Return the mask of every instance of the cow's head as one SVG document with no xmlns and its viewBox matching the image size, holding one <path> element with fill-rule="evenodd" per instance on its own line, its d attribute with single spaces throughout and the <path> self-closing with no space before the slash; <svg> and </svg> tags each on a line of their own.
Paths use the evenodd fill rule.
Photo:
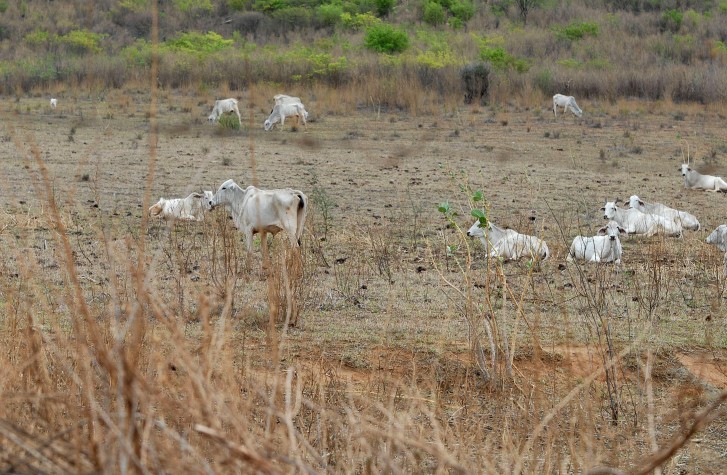
<svg viewBox="0 0 727 475">
<path fill-rule="evenodd" d="M 612 202 L 606 202 L 605 206 L 600 209 L 604 212 L 604 219 L 611 219 L 614 217 L 617 210 L 616 201 Z"/>
<path fill-rule="evenodd" d="M 640 200 L 640 198 L 636 195 L 632 195 L 629 199 L 628 204 L 629 202 L 629 208 L 634 208 L 638 209 L 639 206 L 644 206 L 644 202 Z"/>
<path fill-rule="evenodd" d="M 210 210 L 220 205 L 232 205 L 234 197 L 234 192 L 240 187 L 231 179 L 227 179 L 219 188 L 217 192 L 209 200 Z"/>
<path fill-rule="evenodd" d="M 157 216 L 163 211 L 165 199 L 164 198 L 160 198 L 158 202 L 150 207 L 148 211 L 150 216 L 155 217 L 153 216 Z"/>
<path fill-rule="evenodd" d="M 212 123 L 216 122 L 217 118 L 216 114 L 214 113 L 213 113 L 208 116 L 208 122 Z"/>
<path fill-rule="evenodd" d="M 272 121 L 269 119 L 267 119 L 264 123 L 264 130 L 267 131 L 271 130 L 271 129 L 273 125 Z"/>
<path fill-rule="evenodd" d="M 616 240 L 620 234 L 624 234 L 626 233 L 625 229 L 621 227 L 614 221 L 610 221 L 607 225 L 598 230 L 598 235 L 603 236 L 608 236 L 611 241 Z"/>
<path fill-rule="evenodd" d="M 682 176 L 686 176 L 688 172 L 691 172 L 692 170 L 689 166 L 688 164 L 682 164 L 680 168 L 682 175 Z"/>
<path fill-rule="evenodd" d="M 468 236 L 473 237 L 481 238 L 485 237 L 486 230 L 491 229 L 491 223 L 488 221 L 487 225 L 483 227 L 480 220 L 476 220 L 467 233 Z"/>
</svg>

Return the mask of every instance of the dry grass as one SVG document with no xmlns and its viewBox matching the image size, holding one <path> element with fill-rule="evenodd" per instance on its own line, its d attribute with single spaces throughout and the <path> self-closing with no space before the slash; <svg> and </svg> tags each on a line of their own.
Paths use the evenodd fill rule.
<svg viewBox="0 0 727 475">
<path fill-rule="evenodd" d="M 552 120 L 547 103 L 535 111 L 517 103 L 471 114 L 466 108 L 451 114 L 421 105 L 416 118 L 374 106 L 355 113 L 354 92 L 344 87 L 337 96 L 320 85 L 308 106 L 319 118 L 307 133 L 259 131 L 272 89 L 260 86 L 241 94 L 231 89 L 219 93 L 246 100 L 249 128 L 242 134 L 218 137 L 207 123 L 204 97 L 188 91 L 160 91 L 158 115 L 146 95 L 111 90 L 106 108 L 79 97 L 60 115 L 47 109 L 43 98 L 4 102 L 0 188 L 16 192 L 3 195 L 0 216 L 0 348 L 0 470 L 10 472 L 320 472 L 597 473 L 600 466 L 640 473 L 661 462 L 664 473 L 717 473 L 725 439 L 725 287 L 720 256 L 702 242 L 709 228 L 681 239 L 625 239 L 623 266 L 561 266 L 571 237 L 598 224 L 602 198 L 646 187 L 645 194 L 692 210 L 708 225 L 720 224 L 723 195 L 683 192 L 676 169 L 681 157 L 675 131 L 702 147 L 717 150 L 724 139 L 710 108 L 630 101 L 582 105 L 588 117 Z M 156 194 L 182 196 L 194 189 L 211 189 L 229 177 L 267 187 L 292 186 L 306 191 L 313 204 L 299 260 L 276 239 L 272 241 L 272 273 L 263 274 L 258 251 L 250 256 L 223 212 L 210 214 L 203 224 L 146 222 L 144 211 Z M 468 190 L 483 189 L 494 221 L 545 236 L 555 257 L 539 266 L 485 261 L 480 247 L 460 232 L 470 226 Z M 286 329 L 286 275 L 300 313 L 299 325 Z M 448 223 L 434 205 L 448 199 L 461 214 Z M 609 150 L 609 163 L 601 164 L 597 150 Z M 715 167 L 724 174 L 724 157 L 718 153 Z M 630 154 L 626 146 L 641 146 L 644 153 Z M 531 209 L 542 219 L 530 224 Z"/>
</svg>

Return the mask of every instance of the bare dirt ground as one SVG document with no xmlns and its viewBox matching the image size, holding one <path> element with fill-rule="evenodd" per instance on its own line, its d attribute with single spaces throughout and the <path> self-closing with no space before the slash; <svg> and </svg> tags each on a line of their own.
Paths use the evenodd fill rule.
<svg viewBox="0 0 727 475">
<path fill-rule="evenodd" d="M 374 374 L 440 378 L 444 388 L 463 383 L 471 366 L 467 325 L 460 312 L 457 293 L 443 283 L 443 277 L 462 285 L 456 259 L 465 256 L 461 246 L 448 258 L 445 246 L 458 236 L 436 207 L 447 201 L 460 213 L 454 220 L 466 230 L 472 221 L 465 187 L 483 190 L 493 222 L 544 237 L 555 255 L 536 272 L 531 293 L 519 279 L 528 272 L 526 263 L 506 263 L 504 271 L 516 290 L 526 293 L 525 308 L 547 357 L 532 356 L 532 328 L 518 327 L 525 339 L 514 366 L 522 374 L 556 375 L 563 384 L 585 378 L 603 363 L 587 349 L 595 339 L 586 310 L 575 303 L 580 278 L 563 263 L 573 235 L 592 235 L 604 222 L 599 209 L 606 199 L 627 199 L 632 194 L 688 211 L 700 218 L 702 229 L 675 240 L 624 238 L 624 266 L 609 272 L 615 297 L 624 301 L 612 322 L 621 347 L 636 343 L 646 320 L 653 318 L 657 346 L 667 350 L 669 368 L 655 375 L 665 395 L 686 383 L 706 391 L 726 388 L 727 335 L 722 255 L 703 240 L 716 226 L 727 222 L 727 194 L 685 190 L 678 170 L 688 146 L 695 169 L 727 177 L 727 139 L 722 111 L 701 106 L 626 102 L 615 104 L 583 101 L 584 118 L 554 117 L 548 108 L 463 108 L 455 112 L 413 117 L 405 112 L 361 110 L 338 116 L 317 109 L 315 100 L 305 104 L 312 115 L 308 130 L 263 132 L 266 104 L 245 110 L 243 132 L 224 132 L 206 123 L 207 103 L 168 92 L 160 98 L 159 135 L 154 168 L 150 168 L 148 101 L 142 96 L 112 95 L 105 101 L 62 99 L 54 111 L 41 99 L 3 100 L 0 133 L 0 244 L 5 250 L 3 273 L 13 274 L 26 251 L 36 253 L 55 272 L 49 252 L 54 235 L 44 218 L 46 206 L 31 151 L 35 146 L 52 179 L 52 195 L 61 204 L 87 291 L 102 306 L 105 296 L 94 286 L 105 278 L 100 239 L 111 239 L 118 259 L 134 257 L 125 240 L 139 236 L 145 186 L 153 172 L 151 198 L 182 197 L 195 190 L 215 190 L 227 178 L 265 188 L 291 187 L 305 191 L 312 203 L 303 249 L 306 265 L 304 302 L 300 325 L 291 330 L 282 357 L 325 364 L 363 385 Z M 170 292 L 170 307 L 190 322 L 190 336 L 198 331 L 193 302 L 172 296 L 214 289 L 213 273 L 207 260 L 209 222 L 226 222 L 218 210 L 202 224 L 151 224 L 147 237 L 159 292 Z M 245 335 L 243 347 L 262 349 L 267 318 L 265 290 L 256 259 L 248 268 L 236 302 L 236 330 Z M 651 318 L 643 303 L 648 295 L 649 258 L 661 261 L 664 285 Z M 716 454 L 725 447 L 719 430 L 699 451 Z M 484 268 L 484 255 L 479 243 L 472 242 L 475 270 Z M 190 246 L 183 263 L 164 249 Z M 590 265 L 584 268 L 586 282 L 599 278 Z M 639 380 L 639 366 L 626 367 L 630 379 Z M 475 292 L 485 292 L 483 282 L 476 282 Z M 538 218 L 534 225 L 527 219 L 534 211 Z M 19 226 L 35 231 L 21 236 Z"/>
</svg>

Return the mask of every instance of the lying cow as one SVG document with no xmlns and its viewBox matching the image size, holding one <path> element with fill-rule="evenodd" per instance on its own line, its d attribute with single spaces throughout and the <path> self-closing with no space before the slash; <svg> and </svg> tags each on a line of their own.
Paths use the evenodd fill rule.
<svg viewBox="0 0 727 475">
<path fill-rule="evenodd" d="M 241 116 L 238 107 L 238 101 L 233 98 L 229 98 L 222 100 L 216 100 L 211 114 L 209 115 L 208 120 L 210 122 L 217 122 L 222 115 L 230 113 L 235 112 L 241 125 Z"/>
<path fill-rule="evenodd" d="M 615 221 L 609 221 L 606 226 L 598 230 L 598 234 L 592 237 L 576 236 L 571 244 L 567 258 L 567 262 L 576 259 L 585 260 L 589 262 L 613 262 L 616 264 L 621 264 L 622 248 L 619 236 L 621 234 L 625 234 L 626 230 L 618 225 Z"/>
<path fill-rule="evenodd" d="M 557 107 L 563 107 L 563 115 L 569 110 L 578 117 L 581 117 L 582 111 L 576 102 L 574 96 L 567 96 L 560 94 L 555 94 L 553 97 L 553 109 L 555 117 L 557 118 Z"/>
<path fill-rule="evenodd" d="M 605 206 L 600 209 L 604 212 L 604 219 L 616 221 L 618 225 L 625 229 L 628 234 L 643 234 L 647 236 L 652 236 L 656 234 L 664 234 L 668 236 L 682 237 L 682 228 L 681 223 L 657 215 L 644 213 L 636 209 L 626 209 L 618 208 L 616 204 L 621 200 L 617 200 L 613 202 L 606 202 Z"/>
<path fill-rule="evenodd" d="M 704 175 L 694 170 L 687 164 L 682 164 L 680 168 L 684 181 L 685 188 L 692 189 L 698 189 L 716 192 L 721 191 L 727 192 L 727 183 L 720 177 L 708 175 Z"/>
<path fill-rule="evenodd" d="M 717 227 L 706 239 L 707 243 L 715 245 L 717 248 L 725 253 L 723 261 L 724 263 L 724 275 L 727 276 L 727 225 L 724 224 Z"/>
<path fill-rule="evenodd" d="M 280 103 L 276 103 L 269 117 L 264 123 L 264 130 L 268 131 L 271 130 L 274 124 L 280 122 L 281 128 L 284 127 L 285 118 L 295 116 L 301 120 L 306 130 L 307 130 L 307 125 L 306 121 L 308 114 L 301 102 L 286 102 L 284 101 Z"/>
<path fill-rule="evenodd" d="M 203 221 L 204 215 L 210 208 L 209 202 L 213 195 L 212 191 L 205 191 L 202 193 L 192 193 L 185 198 L 178 198 L 170 199 L 160 198 L 158 202 L 149 208 L 149 216 L 167 219 Z"/>
<path fill-rule="evenodd" d="M 681 223 L 682 227 L 688 229 L 696 231 L 700 229 L 700 224 L 697 218 L 693 215 L 687 212 L 674 209 L 666 206 L 660 203 L 648 203 L 643 201 L 636 195 L 632 195 L 629 200 L 629 208 L 636 209 L 644 213 L 658 215 L 668 219 L 677 220 Z"/>
<path fill-rule="evenodd" d="M 260 233 L 262 241 L 266 239 L 266 233 L 276 234 L 281 230 L 285 231 L 289 238 L 292 246 L 299 246 L 307 214 L 307 196 L 300 191 L 289 189 L 263 190 L 252 186 L 242 189 L 231 179 L 224 182 L 208 203 L 212 209 L 223 204 L 230 212 L 236 227 L 244 233 L 248 251 L 252 251 L 254 233 Z"/>
<path fill-rule="evenodd" d="M 492 257 L 501 257 L 507 260 L 514 259 L 518 259 L 522 257 L 530 257 L 544 260 L 548 258 L 550 254 L 547 244 L 542 240 L 534 236 L 521 234 L 511 229 L 503 229 L 489 221 L 484 229 L 478 219 L 467 232 L 467 236 L 479 238 L 485 247 L 489 251 L 488 255 Z"/>
</svg>

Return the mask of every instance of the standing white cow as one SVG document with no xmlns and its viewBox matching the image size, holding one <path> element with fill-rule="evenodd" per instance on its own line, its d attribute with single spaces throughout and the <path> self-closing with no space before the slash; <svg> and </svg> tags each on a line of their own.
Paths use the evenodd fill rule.
<svg viewBox="0 0 727 475">
<path fill-rule="evenodd" d="M 685 188 L 694 189 L 699 189 L 716 192 L 721 191 L 727 192 L 727 183 L 720 177 L 708 175 L 704 175 L 694 170 L 687 164 L 682 164 L 680 168 L 684 181 Z"/>
<path fill-rule="evenodd" d="M 571 244 L 567 258 L 567 262 L 576 259 L 585 260 L 591 262 L 613 262 L 616 264 L 621 264 L 622 248 L 619 237 L 620 234 L 625 234 L 626 230 L 618 225 L 615 221 L 609 221 L 606 226 L 598 230 L 598 234 L 592 237 L 576 236 Z"/>
<path fill-rule="evenodd" d="M 723 260 L 724 266 L 724 275 L 727 276 L 727 225 L 723 224 L 715 229 L 706 239 L 706 242 L 710 244 L 715 245 L 717 248 L 725 253 Z"/>
<path fill-rule="evenodd" d="M 233 98 L 227 98 L 229 99 L 216 100 L 211 114 L 209 115 L 208 120 L 210 122 L 217 122 L 222 115 L 230 113 L 235 112 L 241 124 L 241 116 L 238 107 L 238 101 Z"/>
<path fill-rule="evenodd" d="M 57 99 L 55 98 L 51 98 L 50 101 L 50 107 L 54 109 L 57 107 Z"/>
<path fill-rule="evenodd" d="M 681 223 L 657 215 L 644 213 L 636 209 L 626 209 L 618 208 L 616 204 L 619 200 L 612 202 L 606 202 L 605 206 L 600 209 L 604 212 L 604 219 L 615 221 L 630 234 L 644 234 L 648 236 L 652 236 L 656 234 L 665 234 L 669 236 L 682 237 L 682 228 Z"/>
<path fill-rule="evenodd" d="M 285 118 L 288 117 L 296 116 L 302 121 L 305 128 L 307 131 L 307 125 L 306 120 L 308 115 L 302 103 L 298 102 L 286 102 L 284 101 L 280 103 L 276 103 L 269 117 L 264 123 L 264 130 L 268 131 L 272 129 L 273 125 L 279 121 L 281 124 L 281 130 L 284 126 Z"/>
<path fill-rule="evenodd" d="M 293 247 L 299 246 L 307 214 L 307 197 L 301 191 L 290 189 L 262 190 L 250 185 L 244 190 L 231 179 L 224 182 L 210 200 L 209 205 L 213 208 L 223 205 L 229 209 L 236 227 L 244 233 L 248 251 L 252 251 L 254 233 L 261 233 L 261 240 L 265 241 L 268 232 L 274 235 L 283 230 L 288 236 Z"/>
<path fill-rule="evenodd" d="M 178 198 L 170 199 L 160 198 L 158 202 L 149 208 L 149 216 L 167 219 L 186 220 L 203 221 L 205 212 L 211 209 L 209 202 L 213 196 L 212 191 L 205 191 L 202 193 L 192 193 L 185 198 Z"/>
<path fill-rule="evenodd" d="M 643 201 L 636 195 L 632 195 L 629 200 L 629 208 L 636 209 L 644 213 L 658 215 L 669 219 L 678 220 L 684 228 L 696 231 L 700 229 L 700 224 L 697 218 L 693 215 L 687 212 L 674 209 L 666 206 L 660 203 L 648 203 Z"/>
<path fill-rule="evenodd" d="M 553 109 L 555 117 L 557 118 L 557 107 L 563 107 L 563 113 L 565 114 L 569 110 L 578 117 L 581 117 L 582 113 L 581 108 L 577 104 L 573 96 L 567 96 L 560 94 L 555 94 L 553 97 Z"/>
<path fill-rule="evenodd" d="M 506 260 L 515 259 L 526 256 L 546 260 L 550 254 L 547 244 L 542 240 L 537 237 L 529 235 L 521 234 L 511 229 L 503 229 L 489 221 L 484 229 L 478 219 L 467 232 L 467 236 L 479 238 L 488 251 L 488 255 L 492 257 L 501 257 Z"/>
</svg>

